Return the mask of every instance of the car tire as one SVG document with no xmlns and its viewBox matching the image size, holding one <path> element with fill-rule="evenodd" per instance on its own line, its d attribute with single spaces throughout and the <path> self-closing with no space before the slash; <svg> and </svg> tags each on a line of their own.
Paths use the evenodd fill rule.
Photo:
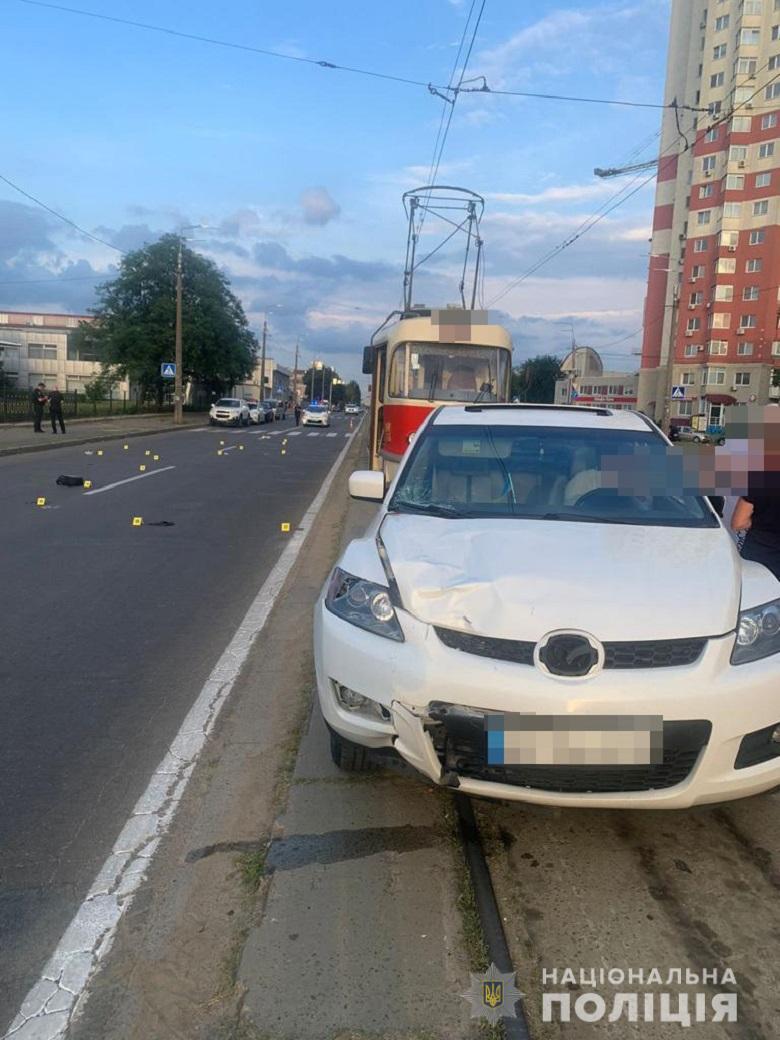
<svg viewBox="0 0 780 1040">
<path fill-rule="evenodd" d="M 216 425 L 216 421 L 212 418 L 209 418 L 209 425 L 214 426 Z"/>
<path fill-rule="evenodd" d="M 692 439 L 694 443 L 698 443 L 697 444 L 702 442 L 701 438 L 695 435 Z"/>
<path fill-rule="evenodd" d="M 720 446 L 725 444 L 725 438 L 723 437 L 718 438 L 718 439 L 716 443 Z"/>
<path fill-rule="evenodd" d="M 371 754 L 370 749 L 345 739 L 329 727 L 331 759 L 338 768 L 345 772 L 366 772 L 378 768 L 377 763 Z"/>
</svg>

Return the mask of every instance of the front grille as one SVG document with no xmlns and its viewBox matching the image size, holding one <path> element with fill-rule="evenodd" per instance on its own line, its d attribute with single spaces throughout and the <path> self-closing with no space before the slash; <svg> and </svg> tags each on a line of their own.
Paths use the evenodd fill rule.
<svg viewBox="0 0 780 1040">
<path fill-rule="evenodd" d="M 604 643 L 605 657 L 604 668 L 609 669 L 628 669 L 669 667 L 691 665 L 699 659 L 706 645 L 706 638 L 613 642 Z M 437 636 L 447 647 L 478 656 L 532 666 L 535 646 L 534 642 L 487 637 L 434 626 Z"/>
<path fill-rule="evenodd" d="M 486 761 L 486 742 L 482 717 L 471 715 L 466 721 L 454 707 L 451 712 L 441 712 L 442 723 L 429 728 L 440 761 L 446 772 L 461 777 L 550 792 L 567 793 L 617 793 L 666 789 L 680 784 L 688 778 L 710 737 L 711 722 L 703 720 L 665 722 L 663 728 L 663 761 L 657 764 L 637 766 L 583 766 L 523 765 L 487 766 Z"/>
</svg>

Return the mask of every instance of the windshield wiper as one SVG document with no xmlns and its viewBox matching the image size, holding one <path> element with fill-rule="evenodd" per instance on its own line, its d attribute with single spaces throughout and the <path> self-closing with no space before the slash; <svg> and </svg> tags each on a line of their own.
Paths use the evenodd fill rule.
<svg viewBox="0 0 780 1040">
<path fill-rule="evenodd" d="M 427 515 L 450 518 L 464 518 L 465 515 L 454 508 L 449 506 L 432 503 L 419 503 L 401 500 L 395 500 L 391 505 L 391 510 L 401 512 L 427 514 Z"/>
<path fill-rule="evenodd" d="M 551 512 L 542 515 L 542 519 L 547 520 L 561 520 L 566 521 L 598 523 L 631 525 L 632 524 L 643 524 L 645 521 L 641 518 L 635 518 L 629 519 L 604 516 L 598 516 L 583 514 Z"/>
</svg>

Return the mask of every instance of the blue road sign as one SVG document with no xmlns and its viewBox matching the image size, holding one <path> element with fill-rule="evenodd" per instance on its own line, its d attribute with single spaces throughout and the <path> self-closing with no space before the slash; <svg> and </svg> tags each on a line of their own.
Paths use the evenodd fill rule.
<svg viewBox="0 0 780 1040">
<path fill-rule="evenodd" d="M 685 400 L 685 385 L 672 385 L 671 400 Z"/>
<path fill-rule="evenodd" d="M 175 378 L 176 372 L 176 367 L 175 363 L 165 362 L 161 364 L 161 376 L 164 378 Z"/>
</svg>

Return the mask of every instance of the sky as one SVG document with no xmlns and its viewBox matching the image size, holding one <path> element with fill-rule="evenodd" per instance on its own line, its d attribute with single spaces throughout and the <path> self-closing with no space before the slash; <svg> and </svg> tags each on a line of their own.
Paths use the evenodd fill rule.
<svg viewBox="0 0 780 1040">
<path fill-rule="evenodd" d="M 72 0 L 86 10 L 290 55 L 326 61 L 419 81 L 418 86 L 186 39 L 13 0 L 0 0 L 0 118 L 4 131 L 0 174 L 108 244 L 97 244 L 0 180 L 0 309 L 85 313 L 96 303 L 95 286 L 113 275 L 122 253 L 190 224 L 206 225 L 188 238 L 226 272 L 256 332 L 268 315 L 270 354 L 290 365 L 299 341 L 302 364 L 321 357 L 347 378 L 359 378 L 362 347 L 378 324 L 400 303 L 406 230 L 401 193 L 427 183 L 444 102 L 424 84 L 448 85 L 472 0 L 399 0 L 384 5 L 360 0 L 220 0 Z M 657 154 L 660 110 L 470 93 L 458 95 L 436 182 L 461 186 L 484 196 L 485 304 L 502 294 L 490 311 L 512 331 L 516 363 L 541 352 L 563 356 L 572 339 L 602 349 L 606 368 L 629 371 L 637 369 L 653 202 L 653 174 L 600 181 L 592 170 L 651 159 Z M 662 100 L 670 0 L 487 0 L 465 77 L 484 77 L 491 89 L 562 94 L 658 104 Z M 457 300 L 461 246 L 453 240 L 419 271 L 414 301 L 438 307 Z M 637 191 L 568 248 L 504 292 L 623 190 Z M 431 217 L 424 223 L 421 249 L 440 243 L 443 225 Z"/>
</svg>

